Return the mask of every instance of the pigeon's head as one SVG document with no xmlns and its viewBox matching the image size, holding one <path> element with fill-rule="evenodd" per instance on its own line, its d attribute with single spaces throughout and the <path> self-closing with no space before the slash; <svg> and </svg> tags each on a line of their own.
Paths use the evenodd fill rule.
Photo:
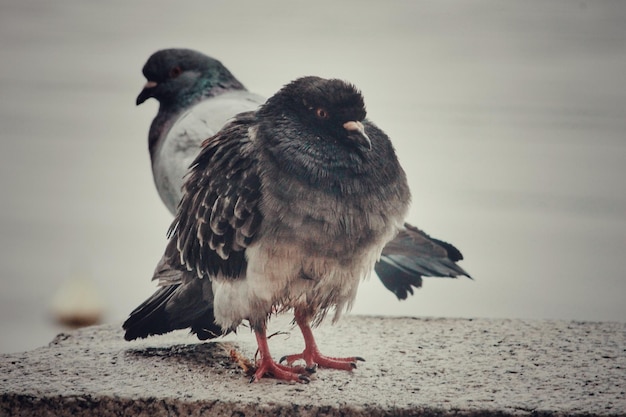
<svg viewBox="0 0 626 417">
<path fill-rule="evenodd" d="M 366 112 L 363 98 L 360 92 L 353 84 L 337 79 L 325 79 L 313 76 L 308 76 L 297 79 L 288 84 L 269 100 L 265 106 L 270 111 L 287 111 L 295 115 L 298 120 L 317 137 L 335 141 L 339 141 L 349 145 L 353 145 L 362 150 L 370 150 L 372 145 L 362 123 L 366 116 Z"/>
<path fill-rule="evenodd" d="M 137 106 L 150 98 L 155 98 L 164 106 L 176 106 L 185 107 L 204 97 L 209 97 L 230 89 L 244 89 L 243 85 L 218 61 L 197 51 L 186 49 L 164 49 L 152 54 L 142 69 L 147 82 L 136 100 Z"/>
</svg>

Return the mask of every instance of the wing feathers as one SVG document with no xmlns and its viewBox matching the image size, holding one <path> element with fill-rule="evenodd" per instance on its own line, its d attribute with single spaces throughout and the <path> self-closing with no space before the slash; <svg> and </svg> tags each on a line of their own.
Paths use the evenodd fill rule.
<svg viewBox="0 0 626 417">
<path fill-rule="evenodd" d="M 438 277 L 450 277 L 465 276 L 472 277 L 455 262 L 463 259 L 461 252 L 451 244 L 432 238 L 428 234 L 409 224 L 405 224 L 405 228 L 390 242 L 384 247 L 380 261 L 376 264 L 375 269 L 383 284 L 400 299 L 406 299 L 409 293 L 413 295 L 413 287 L 421 288 L 423 276 Z"/>
<path fill-rule="evenodd" d="M 262 219 L 258 206 L 260 195 L 260 182 L 257 171 L 257 162 L 248 133 L 248 126 L 255 120 L 252 112 L 239 115 L 219 133 L 203 142 L 203 148 L 191 166 L 178 213 L 170 228 L 170 241 L 166 254 L 172 262 L 190 271 L 194 270 L 200 276 L 214 276 L 220 272 L 223 277 L 238 278 L 246 268 L 245 249 L 253 241 Z"/>
</svg>

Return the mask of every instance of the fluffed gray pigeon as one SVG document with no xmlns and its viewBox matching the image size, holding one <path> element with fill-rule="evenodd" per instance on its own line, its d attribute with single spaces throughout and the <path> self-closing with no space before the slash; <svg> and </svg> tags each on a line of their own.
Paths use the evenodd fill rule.
<svg viewBox="0 0 626 417">
<path fill-rule="evenodd" d="M 261 96 L 251 93 L 218 61 L 199 52 L 187 49 L 167 49 L 155 52 L 148 60 L 143 69 L 147 82 L 137 99 L 137 105 L 150 98 L 155 98 L 160 104 L 158 113 L 151 125 L 149 135 L 149 145 L 154 179 L 159 195 L 171 213 L 175 215 L 177 206 L 182 196 L 183 178 L 190 164 L 200 151 L 200 143 L 217 132 L 226 122 L 240 112 L 254 110 L 265 101 Z M 401 300 L 413 293 L 413 287 L 422 287 L 422 276 L 448 277 L 469 276 L 456 262 L 463 259 L 461 253 L 451 244 L 433 238 L 407 223 L 405 228 L 383 252 L 380 261 L 376 263 L 375 269 L 382 283 Z M 195 333 L 198 326 L 184 325 L 198 319 L 194 317 L 177 321 L 176 326 L 191 327 Z M 167 295 L 180 297 L 181 288 L 175 296 L 172 288 Z M 203 339 L 210 336 L 201 331 L 197 335 Z M 164 269 L 160 263 L 156 271 Z"/>
<path fill-rule="evenodd" d="M 287 84 L 256 111 L 239 114 L 218 133 L 205 141 L 184 182 L 183 197 L 169 232 L 170 239 L 156 275 L 162 286 L 156 294 L 135 310 L 124 324 L 127 340 L 141 335 L 149 315 L 159 310 L 190 310 L 200 297 L 210 308 L 200 312 L 207 321 L 207 331 L 216 335 L 234 330 L 246 319 L 255 333 L 260 354 L 253 380 L 257 381 L 266 375 L 289 381 L 308 381 L 307 371 L 319 367 L 353 370 L 359 357 L 335 358 L 320 353 L 310 328 L 333 310 L 335 320 L 353 303 L 359 282 L 370 274 L 388 243 L 398 236 L 400 245 L 406 233 L 404 222 L 410 199 L 406 178 L 387 135 L 367 119 L 362 95 L 354 86 L 340 80 L 304 77 Z M 272 360 L 267 343 L 266 322 L 272 312 L 292 310 L 304 337 L 305 350 L 301 353 L 284 357 L 286 366 Z M 177 298 L 178 286 L 195 286 L 196 294 Z M 307 367 L 291 366 L 297 360 L 303 360 Z"/>
</svg>

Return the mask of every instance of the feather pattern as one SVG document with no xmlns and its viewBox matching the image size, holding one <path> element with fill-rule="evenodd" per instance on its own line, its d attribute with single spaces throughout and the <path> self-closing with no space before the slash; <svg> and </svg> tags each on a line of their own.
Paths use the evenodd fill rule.
<svg viewBox="0 0 626 417">
<path fill-rule="evenodd" d="M 374 268 L 385 285 L 400 298 L 421 285 L 421 277 L 431 275 L 454 276 L 465 273 L 455 262 L 463 258 L 455 248 L 403 223 L 410 197 L 405 175 L 396 158 L 394 149 L 385 133 L 365 117 L 363 99 L 354 86 L 338 80 L 305 77 L 289 84 L 256 111 L 240 113 L 217 133 L 204 141 L 186 176 L 176 216 L 168 232 L 170 240 L 155 276 L 162 288 L 133 312 L 125 324 L 127 338 L 142 337 L 188 326 L 201 338 L 213 337 L 236 328 L 246 318 L 255 331 L 263 331 L 268 315 L 277 310 L 296 309 L 299 323 L 319 323 L 330 310 L 335 310 L 335 319 L 353 303 L 359 281 L 368 276 Z M 166 170 L 159 161 L 175 161 L 167 155 L 191 155 L 192 143 L 197 143 L 204 116 L 195 110 L 208 111 L 203 102 L 182 116 L 167 136 L 181 149 L 167 150 L 150 136 L 156 185 L 161 184 L 156 173 Z M 171 208 L 177 197 L 170 189 L 167 204 Z M 201 123 L 187 124 L 182 122 L 196 118 Z M 168 103 L 161 96 L 161 109 Z M 151 93 L 144 91 L 137 100 Z M 231 94 L 249 94 L 245 90 Z"/>
<path fill-rule="evenodd" d="M 167 235 L 172 238 L 166 250 L 166 256 L 169 262 L 196 273 L 199 277 L 219 275 L 230 278 L 238 278 L 245 272 L 247 264 L 244 250 L 252 242 L 260 224 L 258 206 L 260 195 L 260 187 L 255 158 L 247 132 L 249 126 L 255 120 L 253 113 L 244 113 L 239 115 L 216 135 L 204 141 L 202 149 L 193 163 L 184 187 L 184 195 L 177 214 Z"/>
<path fill-rule="evenodd" d="M 393 238 L 402 224 L 410 198 L 405 176 L 395 158 L 395 153 L 387 136 L 371 122 L 363 121 L 369 137 L 363 134 L 356 138 L 342 126 L 348 121 L 365 117 L 362 99 L 354 87 L 337 80 L 328 81 L 310 77 L 289 85 L 256 112 L 240 113 L 218 133 L 205 141 L 186 178 L 178 211 L 169 231 L 170 241 L 163 256 L 173 267 L 213 281 L 216 320 L 225 329 L 234 329 L 242 319 L 248 319 L 255 329 L 261 327 L 270 311 L 281 306 L 305 306 L 314 322 L 319 322 L 331 308 L 336 310 L 336 317 L 353 301 L 359 281 L 369 275 L 386 242 Z M 328 121 L 306 119 L 312 110 L 299 102 L 291 112 L 283 112 L 286 103 L 280 100 L 299 94 L 289 90 L 295 85 L 303 85 L 310 82 L 319 83 L 331 88 L 300 93 L 335 113 L 335 119 Z"/>
<path fill-rule="evenodd" d="M 461 276 L 471 277 L 465 270 L 456 263 L 463 259 L 461 252 L 451 244 L 431 237 L 423 231 L 405 222 L 404 227 L 393 240 L 388 243 L 383 250 L 380 261 L 376 264 L 375 269 L 384 286 L 391 291 L 401 300 L 406 299 L 409 294 L 413 295 L 413 287 L 418 288 L 422 287 L 422 277 L 443 277 L 454 278 Z"/>
</svg>

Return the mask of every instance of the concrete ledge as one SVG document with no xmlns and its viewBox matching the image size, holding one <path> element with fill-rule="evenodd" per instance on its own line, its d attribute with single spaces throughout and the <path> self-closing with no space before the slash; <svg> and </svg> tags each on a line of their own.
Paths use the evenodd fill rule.
<svg viewBox="0 0 626 417">
<path fill-rule="evenodd" d="M 120 325 L 104 325 L 61 334 L 48 346 L 28 352 L 0 356 L 0 415 L 39 416 L 349 416 L 397 416 L 626 415 L 626 324 L 550 321 L 387 318 L 348 316 L 334 326 L 324 325 L 315 331 L 324 353 L 335 355 L 360 355 L 368 359 L 356 371 L 348 372 L 320 369 L 308 385 L 280 383 L 269 378 L 252 385 L 228 355 L 232 347 L 251 359 L 256 349 L 253 336 L 246 330 L 217 342 L 202 343 L 183 332 L 132 342 L 124 342 Z M 291 327 L 287 317 L 274 318 L 270 330 L 288 332 L 271 337 L 270 346 L 275 358 L 302 350 L 302 342 L 298 330 Z"/>
</svg>

